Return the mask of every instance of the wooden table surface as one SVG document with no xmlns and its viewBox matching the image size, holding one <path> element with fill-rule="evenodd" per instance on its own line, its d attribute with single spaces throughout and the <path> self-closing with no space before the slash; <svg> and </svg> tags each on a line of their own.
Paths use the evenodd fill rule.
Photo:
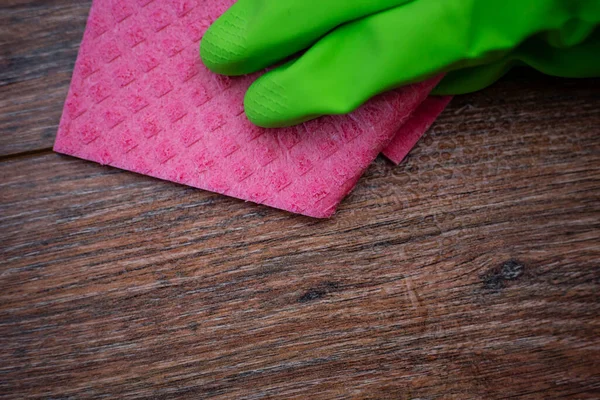
<svg viewBox="0 0 600 400">
<path fill-rule="evenodd" d="M 0 398 L 88 398 L 335 399 L 600 398 L 600 80 L 562 80 L 525 72 L 515 73 L 481 93 L 458 97 L 400 167 L 378 158 L 332 220 L 319 221 L 55 154 L 51 149 L 90 2 L 78 0 L 3 0 L 0 11 L 0 392 Z"/>
</svg>

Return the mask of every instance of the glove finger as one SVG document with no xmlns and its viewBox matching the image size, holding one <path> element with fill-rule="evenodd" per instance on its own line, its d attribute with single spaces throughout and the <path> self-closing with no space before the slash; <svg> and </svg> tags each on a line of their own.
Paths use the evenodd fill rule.
<svg viewBox="0 0 600 400">
<path fill-rule="evenodd" d="M 600 76 L 600 29 L 596 29 L 593 33 L 582 42 L 571 47 L 556 47 L 550 42 L 541 37 L 532 38 L 520 46 L 516 50 L 497 62 L 470 68 L 466 68 L 448 73 L 432 93 L 437 95 L 454 94 L 462 94 L 480 90 L 494 83 L 514 66 L 528 66 L 548 75 L 573 78 L 586 78 Z"/>
<path fill-rule="evenodd" d="M 306 48 L 335 27 L 347 22 L 412 0 L 286 0 L 239 0 L 208 29 L 201 42 L 201 56 L 206 66 L 214 72 L 229 75 L 239 75 L 258 71 Z"/>
<path fill-rule="evenodd" d="M 245 98 L 245 110 L 248 117 L 255 124 L 266 127 L 275 127 L 292 125 L 327 114 L 344 114 L 352 111 L 371 97 L 387 89 L 424 79 L 437 73 L 460 57 L 462 50 L 451 38 L 454 34 L 456 21 L 442 17 L 445 12 L 442 2 L 421 0 L 388 10 L 341 26 L 320 40 L 299 58 L 276 68 L 259 78 L 249 89 Z M 436 27 L 437 35 L 433 39 L 430 33 L 431 27 L 422 21 L 438 20 Z"/>
</svg>

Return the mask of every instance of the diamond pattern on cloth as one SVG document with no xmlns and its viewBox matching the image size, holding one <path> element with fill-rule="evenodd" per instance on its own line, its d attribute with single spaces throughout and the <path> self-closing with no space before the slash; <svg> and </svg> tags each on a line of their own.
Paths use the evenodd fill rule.
<svg viewBox="0 0 600 400">
<path fill-rule="evenodd" d="M 324 117 L 292 128 L 264 129 L 252 125 L 243 114 L 243 95 L 257 75 L 232 78 L 213 74 L 204 67 L 199 57 L 198 48 L 203 34 L 213 21 L 232 4 L 233 0 L 210 1 L 192 0 L 94 0 L 79 53 L 54 148 L 57 152 L 250 201 L 317 218 L 331 217 L 341 200 L 348 194 L 364 171 L 438 82 L 439 77 L 380 95 L 349 115 Z"/>
</svg>

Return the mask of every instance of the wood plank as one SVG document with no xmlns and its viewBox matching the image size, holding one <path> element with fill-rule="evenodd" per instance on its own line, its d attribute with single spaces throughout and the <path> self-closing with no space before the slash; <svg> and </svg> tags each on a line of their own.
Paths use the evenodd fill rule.
<svg viewBox="0 0 600 400">
<path fill-rule="evenodd" d="M 37 1 L 32 0 L 3 0 L 0 5 L 0 111 L 0 156 L 38 150 L 52 146 L 79 46 L 84 31 L 91 0 L 80 1 L 64 0 Z"/>
<path fill-rule="evenodd" d="M 381 158 L 374 164 L 332 220 L 318 221 L 54 154 L 12 157 L 0 163 L 0 391 L 4 398 L 142 397 L 334 399 L 351 398 L 403 399 L 408 398 L 595 398 L 600 388 L 600 303 L 598 299 L 600 280 L 600 162 L 598 81 L 564 81 L 524 74 L 477 94 L 459 97 L 402 166 L 395 168 Z"/>
</svg>

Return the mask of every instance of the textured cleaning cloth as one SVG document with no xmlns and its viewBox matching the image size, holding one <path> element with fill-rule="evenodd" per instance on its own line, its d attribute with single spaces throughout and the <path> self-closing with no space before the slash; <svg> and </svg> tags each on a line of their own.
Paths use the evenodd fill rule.
<svg viewBox="0 0 600 400">
<path fill-rule="evenodd" d="M 451 100 L 453 96 L 433 96 L 428 98 L 422 103 L 418 107 L 411 115 L 407 122 L 401 126 L 396 134 L 391 141 L 381 153 L 397 165 L 401 163 L 418 141 L 427 131 L 447 106 Z"/>
<path fill-rule="evenodd" d="M 341 199 L 350 191 L 363 172 L 440 79 L 434 79 L 387 93 L 374 99 L 350 115 L 321 118 L 293 128 L 266 130 L 252 125 L 243 114 L 243 95 L 255 76 L 229 78 L 210 73 L 201 63 L 198 52 L 199 42 L 208 26 L 234 1 L 174 0 L 94 0 L 63 113 L 54 149 L 58 152 L 152 176 L 314 217 L 324 218 L 332 215 Z"/>
</svg>

